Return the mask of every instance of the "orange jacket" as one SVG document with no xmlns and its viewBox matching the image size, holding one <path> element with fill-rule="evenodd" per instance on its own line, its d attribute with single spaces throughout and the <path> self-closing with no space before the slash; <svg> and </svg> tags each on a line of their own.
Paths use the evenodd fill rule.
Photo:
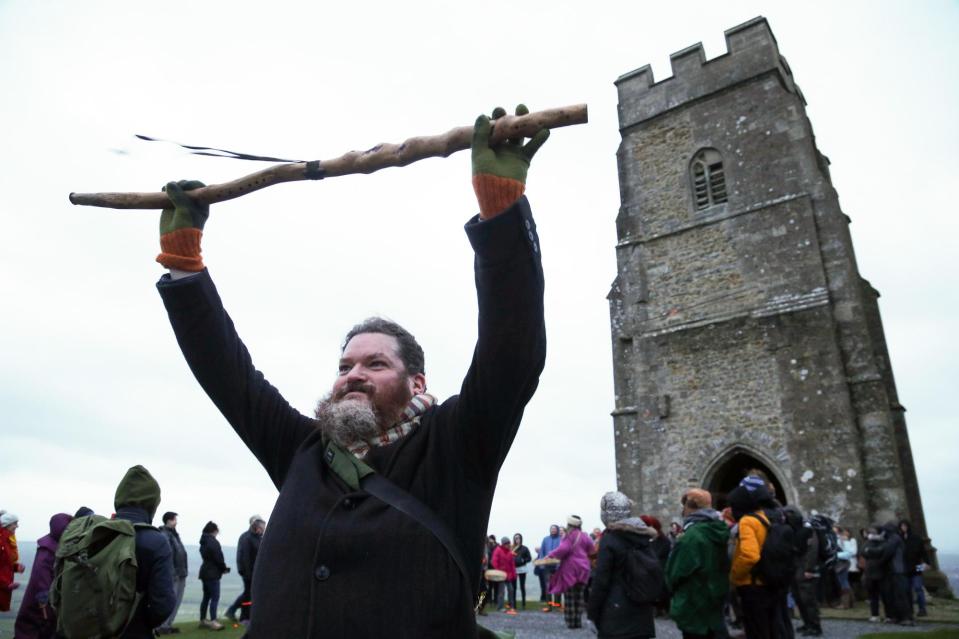
<svg viewBox="0 0 959 639">
<path fill-rule="evenodd" d="M 752 576 L 752 570 L 760 558 L 762 547 L 766 537 L 767 529 L 763 522 L 768 525 L 769 521 L 765 514 L 758 512 L 741 517 L 739 522 L 738 535 L 733 555 L 730 573 L 730 580 L 733 586 L 739 586 L 755 584 L 762 584 L 761 580 Z"/>
</svg>

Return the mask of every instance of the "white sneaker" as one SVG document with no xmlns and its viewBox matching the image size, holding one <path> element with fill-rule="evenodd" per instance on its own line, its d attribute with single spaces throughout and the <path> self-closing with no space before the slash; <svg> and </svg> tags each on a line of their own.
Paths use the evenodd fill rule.
<svg viewBox="0 0 959 639">
<path fill-rule="evenodd" d="M 880 622 L 880 618 L 877 616 L 870 616 L 868 620 L 869 622 L 876 623 Z"/>
</svg>

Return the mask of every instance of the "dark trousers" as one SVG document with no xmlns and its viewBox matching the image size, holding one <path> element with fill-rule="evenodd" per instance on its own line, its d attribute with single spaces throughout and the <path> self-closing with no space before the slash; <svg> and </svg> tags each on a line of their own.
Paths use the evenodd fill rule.
<svg viewBox="0 0 959 639">
<path fill-rule="evenodd" d="M 228 608 L 227 615 L 233 615 L 239 608 L 240 613 L 240 620 L 249 620 L 252 606 L 251 595 L 251 577 L 242 576 L 244 590 Z"/>
<path fill-rule="evenodd" d="M 793 594 L 803 622 L 804 626 L 811 630 L 821 631 L 820 612 L 818 600 L 819 578 L 811 579 L 800 579 L 793 583 Z"/>
<path fill-rule="evenodd" d="M 516 581 L 507 581 L 505 582 L 498 582 L 495 584 L 497 605 L 497 609 L 502 609 L 507 605 L 515 609 L 516 605 Z"/>
<path fill-rule="evenodd" d="M 517 575 L 519 588 L 521 595 L 521 599 L 524 609 L 526 604 L 526 585 L 525 583 L 527 575 L 526 573 L 520 573 Z"/>
<path fill-rule="evenodd" d="M 748 639 L 778 639 L 779 633 L 775 630 L 781 623 L 780 617 L 781 613 L 776 597 L 777 591 L 763 586 L 751 585 L 737 587 L 742 613 L 742 623 L 745 634 Z"/>
<path fill-rule="evenodd" d="M 541 594 L 540 599 L 541 602 L 545 602 L 549 601 L 548 586 L 548 577 L 545 572 L 545 570 L 540 570 L 537 574 L 539 581 Z"/>
<path fill-rule="evenodd" d="M 911 605 L 914 603 L 918 605 L 918 612 L 925 614 L 926 612 L 926 600 L 923 582 L 923 575 L 920 573 L 907 577 L 909 582 L 910 598 Z"/>
<path fill-rule="evenodd" d="M 879 580 L 872 579 L 868 580 L 865 580 L 866 589 L 870 608 L 870 615 L 873 617 L 878 617 L 880 612 L 881 586 Z"/>
<path fill-rule="evenodd" d="M 220 594 L 220 579 L 202 579 L 203 594 L 200 607 L 200 620 L 202 621 L 208 618 L 206 613 L 209 612 L 209 619 L 215 621 L 217 617 L 217 610 Z"/>
<path fill-rule="evenodd" d="M 883 578 L 880 583 L 881 594 L 886 616 L 897 622 L 907 621 L 913 618 L 908 589 L 908 580 L 904 574 L 892 574 Z"/>
</svg>

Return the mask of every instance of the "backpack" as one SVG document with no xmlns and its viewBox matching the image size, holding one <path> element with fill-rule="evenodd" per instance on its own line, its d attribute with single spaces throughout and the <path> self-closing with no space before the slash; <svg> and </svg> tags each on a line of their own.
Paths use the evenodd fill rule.
<svg viewBox="0 0 959 639">
<path fill-rule="evenodd" d="M 638 604 L 650 604 L 658 602 L 662 596 L 665 579 L 663 569 L 658 559 L 648 545 L 634 547 L 627 549 L 624 570 L 624 579 L 626 594 L 631 601 Z"/>
<path fill-rule="evenodd" d="M 751 515 L 761 523 L 766 529 L 766 536 L 760 552 L 760 559 L 752 570 L 752 575 L 762 580 L 765 585 L 775 587 L 784 587 L 791 583 L 795 574 L 798 556 L 795 531 L 790 525 L 780 519 L 771 516 L 769 524 L 758 515 Z"/>
<path fill-rule="evenodd" d="M 818 542 L 818 558 L 820 566 L 824 568 L 828 568 L 833 566 L 837 560 L 838 553 L 840 549 L 838 538 L 833 528 L 833 522 L 829 518 L 822 515 L 816 515 L 810 519 L 810 523 L 817 536 Z"/>
<path fill-rule="evenodd" d="M 62 534 L 56 554 L 54 580 L 51 587 L 50 602 L 57 611 L 57 633 L 67 639 L 107 639 L 120 636 L 132 619 L 140 599 L 137 592 L 136 528 L 152 526 L 94 515 L 74 519 Z"/>
</svg>

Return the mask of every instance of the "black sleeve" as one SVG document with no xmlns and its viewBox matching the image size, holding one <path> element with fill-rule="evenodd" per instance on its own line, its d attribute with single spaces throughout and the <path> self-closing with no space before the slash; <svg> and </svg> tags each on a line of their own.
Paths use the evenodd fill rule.
<svg viewBox="0 0 959 639">
<path fill-rule="evenodd" d="M 612 583 L 612 576 L 615 562 L 613 553 L 609 546 L 608 536 L 602 536 L 599 547 L 587 608 L 587 617 L 595 623 L 598 623 Z"/>
<path fill-rule="evenodd" d="M 223 554 L 221 545 L 217 541 L 216 548 L 216 564 L 221 574 L 228 572 L 229 569 L 225 563 L 224 555 Z"/>
<path fill-rule="evenodd" d="M 237 569 L 240 575 L 247 575 L 250 571 L 249 549 L 247 543 L 248 537 L 248 533 L 244 533 L 239 539 L 236 556 Z"/>
<path fill-rule="evenodd" d="M 534 393 L 545 361 L 546 343 L 543 309 L 544 284 L 539 242 L 529 205 L 525 197 L 521 197 L 509 210 L 492 219 L 480 222 L 476 217 L 466 225 L 466 233 L 475 252 L 474 267 L 479 314 L 477 343 L 455 407 L 456 436 L 462 449 L 453 453 L 468 462 L 466 468 L 478 473 L 485 479 L 497 473 L 513 441 L 526 405 Z"/>
<path fill-rule="evenodd" d="M 277 488 L 281 487 L 293 455 L 299 445 L 313 430 L 313 421 L 297 412 L 253 365 L 249 353 L 237 334 L 232 321 L 226 312 L 208 272 L 204 271 L 193 277 L 176 280 L 165 274 L 157 284 L 177 340 L 191 370 L 201 386 L 243 441 L 265 468 Z"/>
</svg>

